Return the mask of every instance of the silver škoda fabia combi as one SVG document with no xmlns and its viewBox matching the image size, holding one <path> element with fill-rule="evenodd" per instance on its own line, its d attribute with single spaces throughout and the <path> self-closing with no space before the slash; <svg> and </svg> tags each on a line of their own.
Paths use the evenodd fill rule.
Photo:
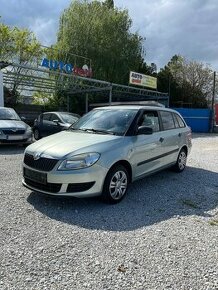
<svg viewBox="0 0 218 290">
<path fill-rule="evenodd" d="M 112 106 L 94 109 L 84 116 L 67 130 L 45 138 L 34 143 L 27 147 L 24 154 L 23 167 L 23 185 L 34 191 L 52 195 L 63 196 L 88 197 L 100 195 L 109 203 L 118 203 L 126 194 L 129 183 L 163 169 L 170 167 L 174 168 L 176 172 L 181 172 L 185 169 L 187 157 L 191 147 L 191 131 L 181 116 L 176 111 L 160 107 L 136 106 Z"/>
</svg>

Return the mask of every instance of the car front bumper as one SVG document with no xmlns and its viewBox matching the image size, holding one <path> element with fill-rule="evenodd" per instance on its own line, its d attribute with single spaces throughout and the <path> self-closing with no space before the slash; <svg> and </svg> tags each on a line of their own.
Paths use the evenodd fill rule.
<svg viewBox="0 0 218 290">
<path fill-rule="evenodd" d="M 30 170 L 34 173 L 30 180 L 24 173 L 24 176 L 22 182 L 24 186 L 34 191 L 46 194 L 57 196 L 71 196 L 80 198 L 85 197 L 100 196 L 102 191 L 104 182 L 108 169 L 96 164 L 88 168 L 77 170 L 63 171 L 59 171 L 55 169 L 49 172 L 44 172 L 33 169 L 29 167 L 24 164 L 23 168 L 25 173 L 25 169 Z M 34 175 L 40 174 L 46 175 L 46 182 L 42 183 L 34 180 Z"/>
<path fill-rule="evenodd" d="M 15 144 L 23 143 L 21 144 L 27 143 L 27 144 L 32 142 L 32 133 L 26 132 L 25 134 L 21 135 L 6 135 L 2 133 L 1 135 L 0 133 L 0 144 L 9 144 L 13 143 L 11 144 L 17 143 Z"/>
</svg>

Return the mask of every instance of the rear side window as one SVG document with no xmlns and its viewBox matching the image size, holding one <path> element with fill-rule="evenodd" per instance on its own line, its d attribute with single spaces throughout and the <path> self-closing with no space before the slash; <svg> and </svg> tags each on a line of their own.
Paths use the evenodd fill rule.
<svg viewBox="0 0 218 290">
<path fill-rule="evenodd" d="M 181 128 L 185 127 L 185 123 L 184 122 L 180 116 L 176 114 L 174 114 L 175 117 L 178 123 L 180 128 Z"/>
<path fill-rule="evenodd" d="M 175 125 L 172 113 L 170 112 L 164 111 L 160 111 L 161 119 L 162 119 L 163 129 L 166 130 L 174 129 L 175 127 Z"/>
</svg>

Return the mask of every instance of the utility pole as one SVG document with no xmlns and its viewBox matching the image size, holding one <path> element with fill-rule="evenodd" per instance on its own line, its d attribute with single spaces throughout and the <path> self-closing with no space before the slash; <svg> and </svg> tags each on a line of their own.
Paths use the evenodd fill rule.
<svg viewBox="0 0 218 290">
<path fill-rule="evenodd" d="M 0 70 L 0 108 L 2 106 L 3 108 L 4 104 L 4 97 L 3 82 L 3 74 Z"/>
<path fill-rule="evenodd" d="M 112 100 L 112 83 L 109 91 L 109 106 L 111 106 Z"/>
<path fill-rule="evenodd" d="M 214 70 L 213 77 L 213 86 L 212 99 L 211 108 L 212 112 L 211 119 L 211 124 L 210 131 L 212 134 L 214 130 L 215 118 L 214 105 L 215 99 L 215 91 L 216 85 L 215 87 L 216 83 L 216 73 Z"/>
<path fill-rule="evenodd" d="M 86 93 L 85 102 L 85 111 L 87 114 L 88 110 L 88 93 Z"/>
</svg>

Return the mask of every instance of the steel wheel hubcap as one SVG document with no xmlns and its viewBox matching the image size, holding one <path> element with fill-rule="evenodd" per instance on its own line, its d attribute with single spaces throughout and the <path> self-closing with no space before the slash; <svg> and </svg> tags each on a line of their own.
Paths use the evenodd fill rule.
<svg viewBox="0 0 218 290">
<path fill-rule="evenodd" d="M 186 161 L 187 157 L 185 153 L 186 152 L 181 152 L 179 158 L 178 163 L 180 170 L 184 169 L 186 165 Z"/>
<path fill-rule="evenodd" d="M 113 176 L 111 179 L 110 185 L 109 186 L 109 190 L 110 194 L 113 199 L 117 200 L 121 198 L 122 198 L 125 193 L 127 189 L 128 182 L 126 173 L 123 171 L 117 171 Z"/>
</svg>

